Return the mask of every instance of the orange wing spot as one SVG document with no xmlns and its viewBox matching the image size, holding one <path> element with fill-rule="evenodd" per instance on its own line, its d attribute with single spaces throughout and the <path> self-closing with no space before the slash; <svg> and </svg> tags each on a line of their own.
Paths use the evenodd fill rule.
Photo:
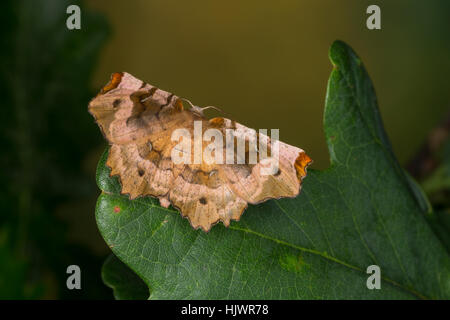
<svg viewBox="0 0 450 320">
<path fill-rule="evenodd" d="M 298 180 L 301 181 L 306 175 L 306 170 L 308 166 L 312 163 L 312 159 L 305 153 L 301 152 L 296 159 L 294 166 L 296 170 Z"/>
<path fill-rule="evenodd" d="M 212 124 L 212 125 L 220 127 L 223 126 L 224 122 L 224 118 L 220 117 L 216 117 L 214 118 L 213 118 L 209 120 L 210 124 Z"/>
<path fill-rule="evenodd" d="M 182 103 L 181 99 L 177 99 L 174 104 L 174 106 L 175 110 L 179 111 L 183 111 L 184 109 L 183 103 Z"/>
<path fill-rule="evenodd" d="M 118 213 L 122 210 L 121 209 L 119 206 L 115 206 L 114 208 L 114 212 L 117 213 Z"/>
<path fill-rule="evenodd" d="M 111 90 L 115 89 L 120 83 L 123 76 L 123 73 L 117 73 L 117 72 L 112 74 L 110 82 L 104 86 L 101 90 L 100 94 L 104 94 Z"/>
</svg>

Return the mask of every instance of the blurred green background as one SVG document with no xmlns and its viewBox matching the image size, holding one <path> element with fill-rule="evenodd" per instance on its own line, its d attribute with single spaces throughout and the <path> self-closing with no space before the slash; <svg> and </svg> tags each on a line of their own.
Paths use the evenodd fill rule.
<svg viewBox="0 0 450 320">
<path fill-rule="evenodd" d="M 315 161 L 313 168 L 322 169 L 328 167 L 328 153 L 323 134 L 322 119 L 327 82 L 331 67 L 327 56 L 329 47 L 335 39 L 345 40 L 359 54 L 374 82 L 385 126 L 397 156 L 404 166 L 414 156 L 432 128 L 439 124 L 449 110 L 450 96 L 448 75 L 450 71 L 450 2 L 446 0 L 419 1 L 403 0 L 392 1 L 332 0 L 229 1 L 199 0 L 188 1 L 154 0 L 106 1 L 21 0 L 2 1 L 0 39 L 0 88 L 1 92 L 0 141 L 0 178 L 0 298 L 89 299 L 111 299 L 113 294 L 101 281 L 100 268 L 109 251 L 98 232 L 93 213 L 98 192 L 94 177 L 96 164 L 106 144 L 87 110 L 87 104 L 114 71 L 126 71 L 154 85 L 188 99 L 198 106 L 215 105 L 246 126 L 257 128 L 280 128 L 280 140 L 304 149 Z M 80 265 L 82 272 L 82 291 L 66 289 L 66 267 L 71 264 Z M 368 30 L 366 9 L 371 3 L 381 6 L 382 30 Z M 66 9 L 72 3 L 81 7 L 81 30 L 68 30 Z"/>
</svg>

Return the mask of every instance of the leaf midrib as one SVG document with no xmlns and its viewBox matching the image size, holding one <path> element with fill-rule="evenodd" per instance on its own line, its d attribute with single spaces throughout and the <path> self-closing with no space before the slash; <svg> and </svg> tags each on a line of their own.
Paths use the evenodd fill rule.
<svg viewBox="0 0 450 320">
<path fill-rule="evenodd" d="M 273 237 L 268 236 L 253 230 L 247 228 L 243 228 L 236 226 L 230 225 L 228 228 L 232 230 L 248 233 L 261 238 L 272 241 L 280 245 L 286 246 L 300 251 L 305 252 L 316 255 L 328 260 L 346 267 L 350 269 L 358 271 L 365 274 L 367 273 L 364 270 L 358 267 L 339 259 L 329 255 L 327 253 L 312 249 L 303 247 L 293 244 L 287 242 Z M 381 280 L 382 280 L 403 290 L 413 295 L 418 298 L 426 300 L 429 298 L 420 293 L 412 287 L 406 286 L 394 280 L 384 276 L 381 276 Z M 162 207 L 147 203 L 147 202 L 139 199 L 135 199 L 134 201 L 142 204 L 149 207 L 177 214 L 180 213 L 176 210 Z M 126 196 L 110 193 L 103 191 L 104 192 L 113 195 L 127 198 Z"/>
</svg>

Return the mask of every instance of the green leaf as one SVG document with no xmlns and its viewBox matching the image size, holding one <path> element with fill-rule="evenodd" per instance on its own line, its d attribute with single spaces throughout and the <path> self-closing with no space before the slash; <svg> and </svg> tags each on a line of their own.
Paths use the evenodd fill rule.
<svg viewBox="0 0 450 320">
<path fill-rule="evenodd" d="M 435 169 L 426 176 L 422 183 L 423 190 L 430 198 L 435 211 L 428 215 L 428 221 L 437 235 L 446 246 L 448 252 L 450 252 L 450 179 L 450 134 L 447 133 L 447 136 L 445 140 L 437 150 L 431 150 L 433 154 L 431 156 L 432 161 L 439 164 Z M 443 129 L 448 131 L 444 125 Z"/>
<path fill-rule="evenodd" d="M 115 256 L 112 253 L 106 260 L 102 268 L 102 278 L 105 284 L 113 289 L 115 298 L 118 300 L 144 300 L 149 298 L 149 289 L 141 279 L 131 270 Z"/>
<path fill-rule="evenodd" d="M 90 155 L 100 143 L 97 126 L 91 121 L 86 111 L 86 106 L 93 94 L 91 86 L 91 76 L 96 66 L 100 51 L 109 33 L 109 28 L 104 16 L 94 12 L 79 0 L 3 0 L 0 16 L 0 108 L 5 116 L 0 116 L 0 182 L 0 299 L 97 299 L 111 296 L 96 273 L 89 271 L 99 269 L 105 257 L 95 248 L 97 237 L 90 237 L 89 230 L 92 225 L 92 218 L 84 208 L 92 208 L 92 196 L 96 191 L 96 185 L 87 171 Z M 67 290 L 65 269 L 74 262 L 83 269 L 83 282 L 90 283 L 82 290 Z M 66 26 L 68 5 L 79 5 L 82 12 L 82 30 L 69 30 Z M 78 226 L 84 226 L 83 232 L 77 232 Z"/>
<path fill-rule="evenodd" d="M 119 194 L 120 186 L 117 178 L 109 178 L 109 168 L 105 166 L 107 150 L 98 165 L 97 180 L 102 193 L 98 199 L 96 215 L 99 228 L 105 240 L 116 255 L 141 277 L 150 289 L 152 299 L 369 299 L 450 298 L 450 260 L 446 251 L 425 220 L 423 210 L 404 173 L 394 156 L 382 125 L 372 84 L 360 60 L 345 43 L 337 41 L 330 48 L 330 57 L 334 66 L 328 85 L 324 122 L 325 131 L 331 157 L 331 167 L 324 171 L 311 170 L 304 182 L 302 193 L 295 199 L 272 200 L 256 206 L 250 206 L 239 222 L 233 222 L 228 229 L 219 224 L 208 233 L 192 229 L 187 220 L 182 218 L 176 210 L 161 208 L 155 199 L 148 197 L 132 200 Z M 382 279 L 381 290 L 369 290 L 366 285 L 367 267 L 374 264 L 380 266 Z"/>
</svg>

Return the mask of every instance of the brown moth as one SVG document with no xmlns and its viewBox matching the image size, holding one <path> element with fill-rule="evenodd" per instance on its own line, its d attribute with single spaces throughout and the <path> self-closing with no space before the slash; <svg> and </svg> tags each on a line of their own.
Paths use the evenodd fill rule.
<svg viewBox="0 0 450 320">
<path fill-rule="evenodd" d="M 187 217 L 194 229 L 201 228 L 208 232 L 213 224 L 222 221 L 227 227 L 231 220 L 239 220 L 248 203 L 257 204 L 273 198 L 294 197 L 300 193 L 302 180 L 306 175 L 307 167 L 312 161 L 302 149 L 278 141 L 278 163 L 277 170 L 271 174 L 261 174 L 273 149 L 274 145 L 270 138 L 260 133 L 253 135 L 249 134 L 252 130 L 234 121 L 220 117 L 208 119 L 203 115 L 203 109 L 195 106 L 188 108 L 183 104 L 183 100 L 173 94 L 159 89 L 124 72 L 113 74 L 110 81 L 89 104 L 89 112 L 93 115 L 103 134 L 111 146 L 106 165 L 111 168 L 111 176 L 118 175 L 122 186 L 121 193 L 128 194 L 130 199 L 142 196 L 151 196 L 159 198 L 161 205 L 165 207 L 171 205 L 179 210 L 183 217 Z M 195 137 L 195 122 L 201 125 L 202 135 L 209 129 L 214 129 L 225 136 L 232 134 L 222 150 L 212 150 L 218 154 L 223 153 L 224 163 L 207 162 L 202 156 L 199 161 L 188 163 L 178 163 L 172 160 L 173 149 L 179 146 L 180 140 L 172 140 L 175 130 L 182 128 Z M 249 152 L 255 145 L 267 152 L 266 159 L 258 154 L 256 163 L 249 161 Z M 189 145 L 197 145 L 202 152 L 207 152 L 208 145 L 207 141 L 192 138 L 192 141 L 183 141 Z M 245 148 L 244 157 L 237 152 L 232 155 L 231 162 L 227 156 L 227 150 L 236 151 L 242 141 Z M 180 150 L 180 154 L 191 160 L 196 158 L 195 147 L 190 151 Z"/>
</svg>

